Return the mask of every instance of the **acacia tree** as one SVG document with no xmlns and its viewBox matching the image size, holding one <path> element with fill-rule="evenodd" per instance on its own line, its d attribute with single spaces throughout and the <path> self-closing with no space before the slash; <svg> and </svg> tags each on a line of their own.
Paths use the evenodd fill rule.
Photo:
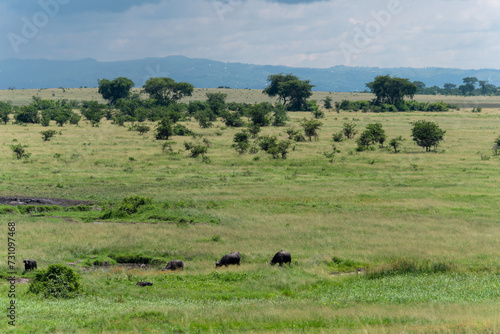
<svg viewBox="0 0 500 334">
<path fill-rule="evenodd" d="M 162 77 L 160 78 L 152 78 L 146 81 L 143 87 L 145 92 L 149 94 L 152 99 L 156 100 L 157 103 L 161 105 L 168 105 L 179 100 L 185 96 L 191 96 L 194 89 L 194 86 L 186 82 L 176 82 L 172 78 Z"/>
<path fill-rule="evenodd" d="M 495 139 L 494 143 L 493 150 L 495 153 L 495 155 L 498 155 L 498 151 L 500 150 L 500 136 L 496 139 Z"/>
<path fill-rule="evenodd" d="M 463 81 L 464 85 L 459 86 L 459 91 L 460 91 L 462 95 L 472 95 L 475 89 L 475 86 L 478 81 L 479 80 L 475 77 L 465 77 L 467 78 L 463 78 Z"/>
<path fill-rule="evenodd" d="M 119 77 L 111 81 L 107 79 L 98 80 L 99 87 L 98 92 L 102 95 L 104 99 L 109 100 L 109 103 L 112 105 L 116 104 L 117 100 L 123 98 L 128 98 L 130 95 L 130 89 L 135 86 L 134 82 L 127 78 L 123 77 Z"/>
<path fill-rule="evenodd" d="M 405 97 L 413 98 L 417 91 L 417 86 L 407 79 L 395 77 L 391 77 L 388 75 L 384 76 L 377 76 L 374 81 L 366 84 L 372 93 L 376 95 L 375 104 L 381 104 L 385 103 L 397 106 L 402 104 Z"/>
<path fill-rule="evenodd" d="M 417 145 L 425 148 L 428 153 L 433 145 L 435 149 L 444 138 L 446 131 L 442 130 L 437 123 L 432 122 L 423 120 L 416 121 L 410 124 L 413 124 L 412 132 L 412 136 Z"/>
<path fill-rule="evenodd" d="M 314 119 L 312 119 L 308 120 L 304 118 L 300 123 L 302 126 L 304 130 L 305 135 L 309 138 L 309 141 L 312 141 L 312 137 L 314 137 L 316 141 L 318 137 L 318 135 L 317 130 L 318 132 L 319 128 L 324 124 L 318 120 Z"/>
<path fill-rule="evenodd" d="M 11 104 L 1 101 L 0 102 L 0 121 L 6 124 L 9 122 L 9 115 L 12 111 L 12 107 Z"/>
<path fill-rule="evenodd" d="M 285 74 L 280 73 L 280 74 L 269 75 L 268 80 L 269 84 L 268 87 L 263 90 L 263 93 L 273 97 L 278 96 L 278 100 L 284 105 L 288 107 L 289 110 L 294 111 L 305 110 L 306 101 L 312 94 L 312 89 L 315 85 L 311 85 L 309 80 L 301 80 L 297 77 L 291 74 Z"/>
</svg>

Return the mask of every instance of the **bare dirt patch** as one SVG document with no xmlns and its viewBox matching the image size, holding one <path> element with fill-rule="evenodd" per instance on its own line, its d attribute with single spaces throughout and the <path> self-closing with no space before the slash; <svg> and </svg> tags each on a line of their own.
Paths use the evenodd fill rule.
<svg viewBox="0 0 500 334">
<path fill-rule="evenodd" d="M 9 196 L 7 197 L 0 197 L 0 204 L 12 206 L 33 205 L 55 205 L 63 207 L 68 207 L 82 205 L 90 205 L 95 204 L 95 202 L 89 201 L 84 201 L 54 198 L 27 197 L 19 196 Z"/>
</svg>

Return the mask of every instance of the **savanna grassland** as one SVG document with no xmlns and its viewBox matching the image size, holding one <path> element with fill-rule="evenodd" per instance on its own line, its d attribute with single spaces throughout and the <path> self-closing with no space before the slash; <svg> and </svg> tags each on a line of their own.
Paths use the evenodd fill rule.
<svg viewBox="0 0 500 334">
<path fill-rule="evenodd" d="M 33 273 L 23 273 L 22 259 L 37 259 L 39 269 L 58 263 L 140 256 L 158 261 L 144 268 L 117 265 L 93 268 L 74 266 L 81 276 L 82 295 L 68 300 L 46 299 L 27 293 L 28 284 L 16 284 L 17 326 L 12 328 L 5 317 L 0 323 L 0 331 L 7 333 L 222 333 L 238 332 L 261 333 L 401 332 L 490 333 L 500 332 L 500 214 L 500 157 L 492 154 L 493 141 L 500 136 L 500 109 L 487 108 L 476 114 L 464 107 L 458 111 L 434 113 L 409 112 L 397 113 L 325 112 L 318 141 L 296 143 L 285 159 L 274 159 L 264 152 L 240 155 L 231 147 L 236 131 L 216 121 L 214 128 L 202 129 L 194 119 L 180 122 L 203 138 L 172 136 L 172 152 L 162 150 L 163 141 L 155 140 L 152 131 L 141 135 L 104 119 L 97 128 L 82 120 L 78 126 L 0 124 L 0 196 L 23 196 L 71 199 L 95 202 L 90 211 L 64 210 L 19 212 L 0 205 L 2 235 L 7 235 L 7 222 L 16 222 L 17 276 L 33 277 Z M 403 136 L 403 146 L 397 154 L 387 147 L 358 153 L 353 139 L 334 144 L 340 152 L 332 154 L 332 134 L 341 131 L 344 122 L 355 122 L 359 132 L 369 123 L 381 122 L 389 139 Z M 435 151 L 428 152 L 412 143 L 410 123 L 423 119 L 435 122 L 446 132 L 445 139 Z M 102 215 L 130 196 L 148 197 L 157 205 L 154 214 L 139 211 L 133 217 L 104 219 Z M 39 90 L 41 98 L 98 99 L 96 91 L 73 89 L 64 91 Z M 264 127 L 260 135 L 271 134 L 285 140 L 287 127 L 300 128 L 300 120 L 311 117 L 311 113 L 294 112 L 286 127 Z M 228 101 L 259 102 L 269 99 L 259 91 L 228 90 Z M 188 156 L 183 142 L 200 142 L 204 139 L 210 143 L 206 161 Z M 215 260 L 236 249 L 242 256 L 241 266 L 215 269 Z M 34 91 L 1 91 L 0 98 L 18 104 L 29 103 Z M 292 252 L 292 266 L 271 267 L 268 260 L 280 249 Z M 161 272 L 163 264 L 175 258 L 186 262 L 183 272 Z M 31 157 L 19 160 L 14 157 L 10 145 L 25 144 Z M 9 304 L 7 283 L 0 284 L 1 305 Z M 44 142 L 39 132 L 50 128 L 58 132 L 50 141 Z M 368 94 L 344 94 L 337 99 L 369 99 Z M 154 282 L 152 287 L 135 287 L 140 280 Z M 199 89 L 191 99 L 202 100 L 206 91 Z M 4 237 L 1 256 L 7 258 L 7 243 Z M 0 265 L 1 274 L 6 277 L 6 259 Z M 312 97 L 319 100 L 331 93 L 318 93 Z M 488 97 L 488 105 L 500 102 Z M 433 102 L 435 97 L 417 97 Z"/>
</svg>

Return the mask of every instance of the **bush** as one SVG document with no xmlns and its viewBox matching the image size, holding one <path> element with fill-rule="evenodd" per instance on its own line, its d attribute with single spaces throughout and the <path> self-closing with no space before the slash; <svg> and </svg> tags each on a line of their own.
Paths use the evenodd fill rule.
<svg viewBox="0 0 500 334">
<path fill-rule="evenodd" d="M 345 135 L 341 132 L 337 132 L 339 133 L 334 133 L 332 136 L 333 141 L 336 142 L 342 142 L 343 140 L 343 135 Z"/>
<path fill-rule="evenodd" d="M 312 141 L 313 136 L 317 142 L 318 139 L 318 135 L 317 130 L 318 132 L 319 128 L 324 124 L 316 119 L 312 119 L 308 120 L 304 118 L 300 123 L 304 130 L 305 135 L 309 138 L 309 141 Z"/>
<path fill-rule="evenodd" d="M 9 122 L 9 115 L 12 111 L 12 108 L 11 104 L 6 102 L 0 101 L 0 121 L 6 124 Z"/>
<path fill-rule="evenodd" d="M 240 155 L 246 153 L 248 150 L 250 146 L 249 139 L 250 135 L 247 131 L 243 131 L 243 132 L 236 133 L 233 140 L 234 144 L 232 146 Z"/>
<path fill-rule="evenodd" d="M 357 125 L 356 123 L 352 122 L 348 122 L 343 124 L 343 128 L 342 131 L 344 135 L 347 139 L 350 139 L 354 137 L 357 133 L 357 132 L 358 131 L 354 130 Z"/>
<path fill-rule="evenodd" d="M 25 148 L 29 147 L 26 145 L 19 144 L 17 145 L 11 145 L 10 147 L 16 156 L 17 159 L 23 159 L 21 158 L 29 159 L 29 158 L 31 155 L 31 153 L 27 153 L 25 149 Z"/>
<path fill-rule="evenodd" d="M 140 207 L 147 205 L 153 205 L 153 200 L 149 198 L 140 196 L 131 196 L 123 199 L 117 209 L 105 211 L 101 218 L 104 219 L 121 218 L 125 218 L 132 214 L 137 213 Z"/>
<path fill-rule="evenodd" d="M 176 124 L 173 129 L 173 134 L 177 136 L 188 136 L 193 134 L 194 133 L 185 126 L 181 124 Z"/>
<path fill-rule="evenodd" d="M 50 141 L 50 140 L 57 132 L 54 130 L 46 130 L 48 131 L 43 131 L 39 133 L 43 136 L 42 137 L 43 141 Z"/>
<path fill-rule="evenodd" d="M 29 293 L 40 294 L 44 297 L 47 298 L 51 297 L 61 299 L 76 297 L 81 290 L 79 282 L 80 277 L 71 268 L 61 265 L 55 264 L 49 266 L 47 270 L 38 270 L 33 281 L 30 285 L 28 291 Z"/>
<path fill-rule="evenodd" d="M 173 135 L 172 122 L 170 118 L 163 118 L 157 125 L 155 131 L 156 132 L 155 136 L 157 140 L 168 140 L 170 136 L 172 136 Z"/>
<path fill-rule="evenodd" d="M 278 127 L 285 126 L 287 121 L 289 120 L 286 107 L 281 104 L 278 104 L 273 107 L 274 112 L 273 116 L 272 125 Z"/>
<path fill-rule="evenodd" d="M 333 107 L 332 102 L 332 98 L 329 96 L 327 97 L 323 100 L 324 104 L 324 108 L 327 109 L 332 109 Z"/>
<path fill-rule="evenodd" d="M 127 214 L 131 214 L 136 213 L 141 206 L 153 204 L 153 200 L 149 198 L 140 196 L 131 196 L 123 199 L 118 209 L 118 211 L 126 212 Z"/>
<path fill-rule="evenodd" d="M 151 128 L 149 126 L 143 125 L 137 125 L 135 128 L 136 131 L 139 132 L 140 135 L 142 135 L 148 132 Z"/>
<path fill-rule="evenodd" d="M 29 106 L 24 106 L 20 108 L 19 112 L 15 115 L 15 118 L 18 123 L 31 123 L 36 124 L 40 123 L 40 117 L 37 109 L 32 105 L 27 105 Z"/>
</svg>

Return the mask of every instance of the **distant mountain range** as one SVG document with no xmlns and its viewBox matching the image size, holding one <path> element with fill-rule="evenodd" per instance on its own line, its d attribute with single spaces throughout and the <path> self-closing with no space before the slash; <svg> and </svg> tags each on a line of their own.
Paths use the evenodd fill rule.
<svg viewBox="0 0 500 334">
<path fill-rule="evenodd" d="M 323 69 L 234 63 L 227 63 L 205 59 L 195 59 L 182 56 L 170 56 L 163 58 L 149 58 L 138 60 L 107 62 L 100 62 L 89 58 L 76 61 L 13 59 L 0 61 L 0 89 L 59 88 L 97 87 L 97 79 L 112 79 L 122 76 L 132 79 L 139 88 L 149 77 L 169 77 L 175 80 L 188 82 L 199 88 L 215 88 L 221 86 L 236 88 L 264 89 L 269 74 L 292 73 L 302 79 L 308 79 L 315 86 L 314 90 L 321 91 L 353 92 L 366 90 L 365 84 L 372 81 L 376 75 L 388 75 L 407 78 L 413 81 L 423 81 L 427 87 L 436 85 L 441 87 L 446 83 L 462 84 L 463 77 L 473 76 L 500 87 L 500 70 L 492 69 L 468 70 L 444 68 L 390 68 L 337 66 Z"/>
</svg>

